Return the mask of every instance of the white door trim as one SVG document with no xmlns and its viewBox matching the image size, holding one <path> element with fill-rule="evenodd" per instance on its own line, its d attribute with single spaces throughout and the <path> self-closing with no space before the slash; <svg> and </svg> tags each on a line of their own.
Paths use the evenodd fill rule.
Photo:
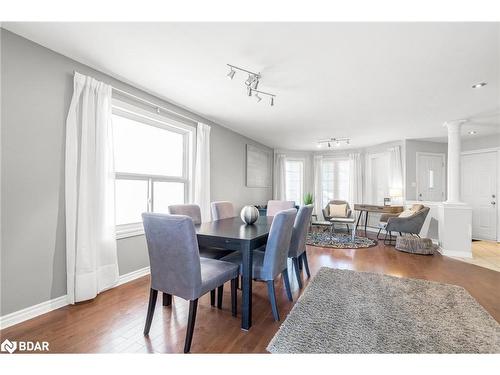
<svg viewBox="0 0 500 375">
<path fill-rule="evenodd" d="M 420 152 L 418 150 L 416 153 L 416 198 L 418 202 L 419 192 L 419 157 L 422 156 L 440 156 L 442 159 L 442 182 L 443 192 L 442 201 L 444 201 L 446 197 L 446 188 L 447 190 L 446 181 L 447 172 L 446 169 L 446 154 L 444 153 L 421 152 Z"/>
<path fill-rule="evenodd" d="M 497 187 L 496 198 L 497 206 L 496 204 L 497 214 L 497 242 L 500 242 L 500 211 L 499 207 L 500 187 L 500 147 L 496 147 L 492 148 L 487 148 L 474 150 L 462 151 L 460 156 L 476 154 L 489 153 L 493 152 L 497 154 Z"/>
</svg>

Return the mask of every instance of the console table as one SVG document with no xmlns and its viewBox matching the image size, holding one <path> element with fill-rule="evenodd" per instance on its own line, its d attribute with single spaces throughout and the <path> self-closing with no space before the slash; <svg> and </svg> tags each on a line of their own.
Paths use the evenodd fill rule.
<svg viewBox="0 0 500 375">
<path fill-rule="evenodd" d="M 357 229 L 362 215 L 365 213 L 365 219 L 364 230 L 366 236 L 366 231 L 367 227 L 369 212 L 376 213 L 383 213 L 398 214 L 404 211 L 404 206 L 383 206 L 363 204 L 354 204 L 354 210 L 359 211 L 359 214 L 355 228 Z"/>
</svg>

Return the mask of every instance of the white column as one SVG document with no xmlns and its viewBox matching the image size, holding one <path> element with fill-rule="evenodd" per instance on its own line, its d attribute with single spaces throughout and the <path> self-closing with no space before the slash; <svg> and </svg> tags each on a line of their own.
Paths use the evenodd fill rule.
<svg viewBox="0 0 500 375">
<path fill-rule="evenodd" d="M 448 162 L 447 185 L 447 203 L 461 203 L 460 188 L 461 183 L 460 179 L 461 147 L 461 128 L 464 121 L 462 120 L 444 123 L 448 130 Z"/>
<path fill-rule="evenodd" d="M 461 201 L 460 191 L 461 189 L 461 127 L 465 120 L 459 120 L 445 123 L 448 130 L 448 157 L 447 180 L 447 201 L 440 205 L 439 210 L 439 242 L 440 250 L 443 255 L 467 258 L 472 257 L 471 246 L 472 218 L 472 208 Z"/>
</svg>

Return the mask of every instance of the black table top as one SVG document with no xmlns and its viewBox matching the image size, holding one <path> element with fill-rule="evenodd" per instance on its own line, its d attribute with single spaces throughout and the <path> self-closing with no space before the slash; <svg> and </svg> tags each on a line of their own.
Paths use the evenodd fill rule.
<svg viewBox="0 0 500 375">
<path fill-rule="evenodd" d="M 203 223 L 200 225 L 196 226 L 196 235 L 217 237 L 240 240 L 253 240 L 268 235 L 272 223 L 273 217 L 263 216 L 259 216 L 258 220 L 253 225 L 247 225 L 242 221 L 240 217 L 236 217 Z"/>
</svg>

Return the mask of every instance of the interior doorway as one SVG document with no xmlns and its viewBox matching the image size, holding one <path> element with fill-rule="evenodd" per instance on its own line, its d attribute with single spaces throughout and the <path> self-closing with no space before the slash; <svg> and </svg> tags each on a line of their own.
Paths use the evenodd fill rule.
<svg viewBox="0 0 500 375">
<path fill-rule="evenodd" d="M 441 153 L 437 153 L 417 152 L 416 156 L 417 186 L 417 200 L 422 201 L 445 201 L 445 178 L 446 174 L 445 167 L 445 154 Z"/>
</svg>

